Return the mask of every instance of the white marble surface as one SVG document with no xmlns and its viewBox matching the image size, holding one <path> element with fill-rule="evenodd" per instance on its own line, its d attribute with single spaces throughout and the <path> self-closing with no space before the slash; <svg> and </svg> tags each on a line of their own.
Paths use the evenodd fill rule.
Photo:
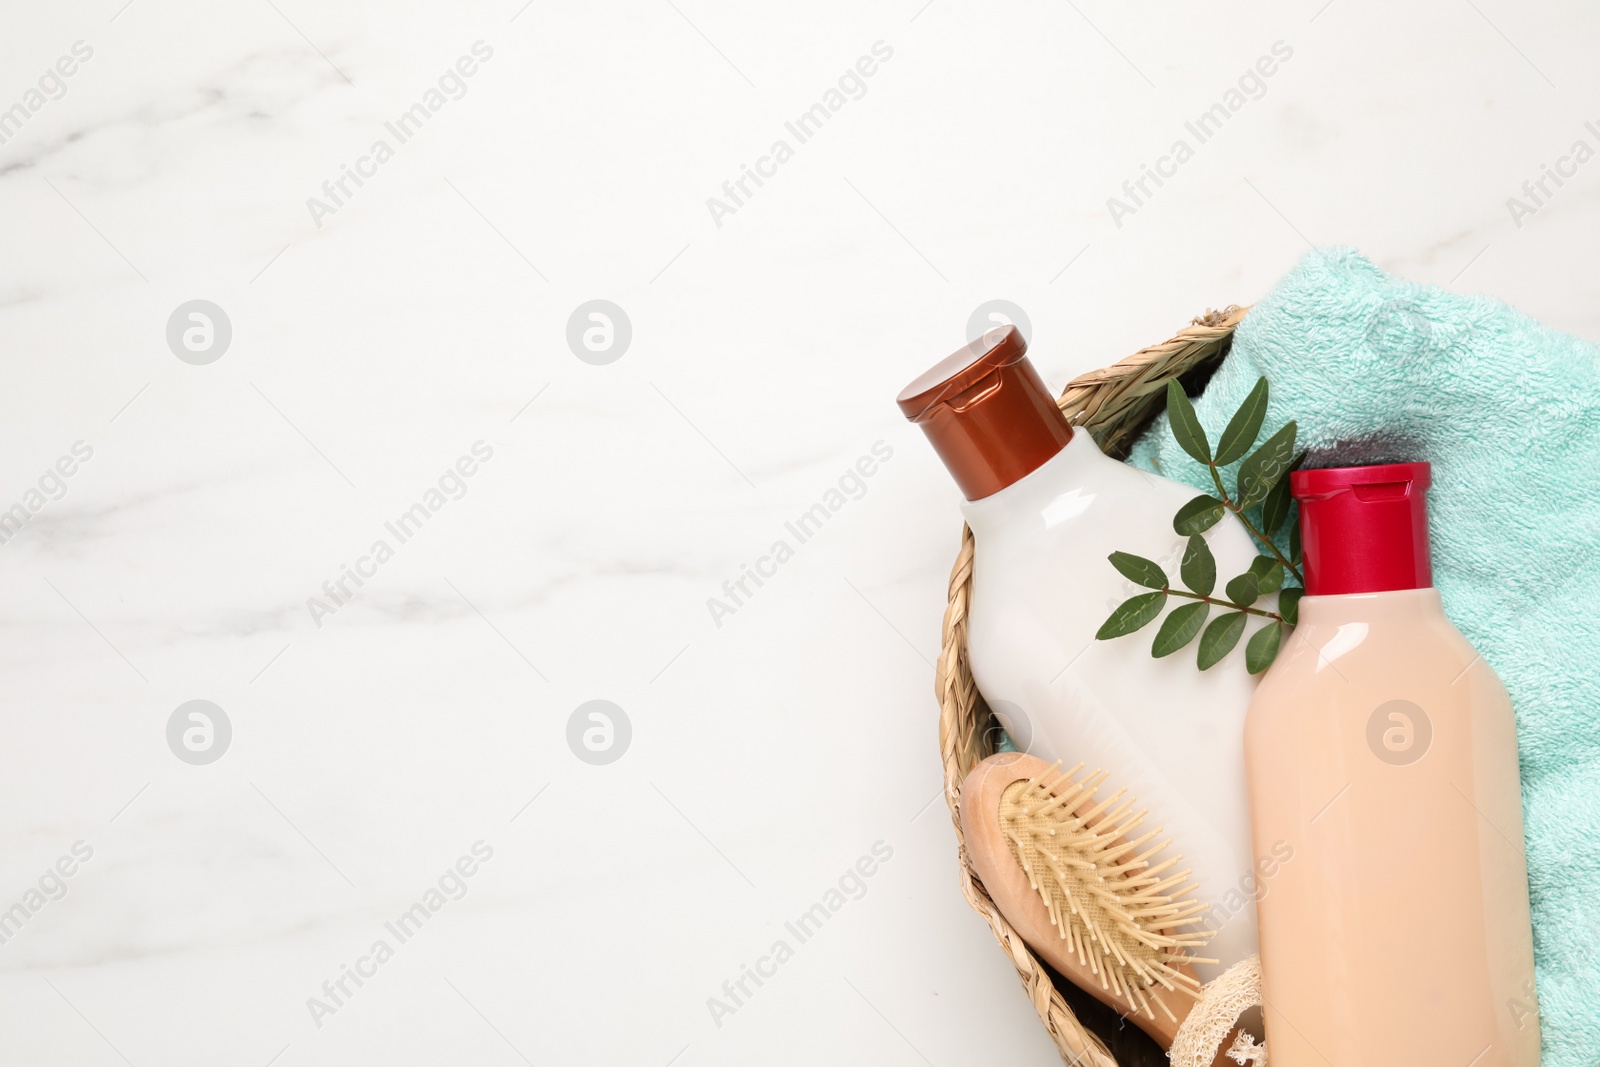
<svg viewBox="0 0 1600 1067">
<path fill-rule="evenodd" d="M 5 741 L 0 758 L 0 905 L 28 915 L 0 949 L 0 1061 L 9 1064 L 729 1064 L 1057 1062 L 1007 963 L 960 897 L 937 760 L 931 662 L 958 525 L 954 487 L 891 402 L 903 382 L 960 343 L 974 307 L 1001 296 L 1027 309 L 1038 363 L 1053 385 L 1158 339 L 1207 306 L 1256 300 L 1311 242 L 1353 244 L 1406 277 L 1499 295 L 1554 325 L 1600 341 L 1593 240 L 1600 215 L 1600 163 L 1587 162 L 1519 227 L 1505 201 L 1600 121 L 1600 13 L 1571 2 L 1527 8 L 1501 0 L 1190 4 L 889 2 L 776 7 L 680 0 L 612 4 L 101 0 L 8 6 L 0 41 L 0 108 L 23 104 L 0 148 L 0 510 L 19 502 L 78 440 L 94 453 L 0 550 Z M 306 1004 L 480 839 L 493 858 L 320 1027 Z M 318 627 L 306 605 L 479 440 L 494 455 L 346 604 Z M 894 51 L 852 99 L 718 227 L 706 205 L 879 40 Z M 894 455 L 720 628 L 706 605 L 880 440 Z M 1293 56 L 1119 228 L 1106 204 L 1280 40 Z M 880 840 L 893 857 L 734 1014 L 715 1020 L 707 1005 Z M 360 157 L 479 40 L 493 56 L 319 228 L 306 201 Z M 609 366 L 580 362 L 563 339 L 572 309 L 599 296 L 627 310 L 632 346 Z M 234 338 L 211 365 L 181 363 L 163 336 L 174 307 L 200 297 L 225 309 Z M 192 698 L 222 706 L 235 731 L 224 758 L 192 767 L 167 748 L 167 719 Z M 568 716 L 596 697 L 625 708 L 634 738 L 617 762 L 591 767 L 567 748 Z M 94 851 L 51 902 L 28 891 L 79 840 Z M 27 93 L 80 40 L 93 50 L 55 100 Z"/>
</svg>

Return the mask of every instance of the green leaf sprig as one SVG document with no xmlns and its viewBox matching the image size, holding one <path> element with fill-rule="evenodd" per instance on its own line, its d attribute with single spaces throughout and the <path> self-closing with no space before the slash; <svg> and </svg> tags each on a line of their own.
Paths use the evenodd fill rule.
<svg viewBox="0 0 1600 1067">
<path fill-rule="evenodd" d="M 1189 455 L 1209 468 L 1216 493 L 1199 495 L 1180 508 L 1173 520 L 1174 531 L 1188 538 L 1179 573 L 1185 589 L 1173 588 L 1160 564 L 1130 553 L 1112 552 L 1110 562 L 1126 579 L 1153 591 L 1136 595 L 1118 606 L 1096 633 L 1097 639 L 1107 640 L 1133 633 L 1158 618 L 1172 596 L 1190 601 L 1173 609 L 1162 622 L 1151 647 L 1157 659 L 1176 653 L 1199 637 L 1197 664 L 1202 671 L 1216 665 L 1236 647 L 1252 614 L 1270 620 L 1246 645 L 1246 667 L 1254 675 L 1266 670 L 1276 657 L 1289 630 L 1298 622 L 1298 606 L 1304 591 L 1298 528 L 1291 528 L 1289 555 L 1280 552 L 1272 540 L 1286 521 L 1291 505 L 1289 474 L 1305 458 L 1295 453 L 1297 423 L 1290 421 L 1255 449 L 1268 407 L 1269 385 L 1263 376 L 1224 429 L 1214 451 L 1190 400 L 1175 379 L 1167 382 L 1168 411 L 1174 439 Z M 1228 512 L 1233 512 L 1268 553 L 1257 556 L 1247 571 L 1224 584 L 1225 597 L 1214 596 L 1217 579 L 1216 560 L 1203 534 Z M 1226 489 L 1220 469 L 1242 459 L 1231 496 Z M 1261 597 L 1279 592 L 1278 611 L 1254 607 Z M 1259 526 L 1245 513 L 1260 506 Z M 1207 624 L 1212 607 L 1225 609 Z M 1300 584 L 1284 588 L 1289 577 Z"/>
</svg>

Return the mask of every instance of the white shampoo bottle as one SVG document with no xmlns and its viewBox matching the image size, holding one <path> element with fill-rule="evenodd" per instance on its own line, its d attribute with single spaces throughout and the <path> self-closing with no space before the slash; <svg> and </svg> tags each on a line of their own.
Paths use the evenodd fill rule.
<svg viewBox="0 0 1600 1067">
<path fill-rule="evenodd" d="M 900 393 L 902 413 L 921 426 L 967 498 L 962 508 L 975 540 L 971 603 L 967 615 L 967 655 L 978 688 L 1017 748 L 1045 759 L 1109 772 L 1101 795 L 1125 788 L 1148 813 L 1141 832 L 1160 828 L 1196 884 L 1195 898 L 1212 906 L 1205 922 L 1217 935 L 1199 954 L 1221 962 L 1195 967 L 1204 982 L 1258 949 L 1254 902 L 1283 855 L 1252 856 L 1243 759 L 1243 724 L 1255 687 L 1240 647 L 1204 673 L 1198 670 L 1192 650 L 1155 660 L 1149 647 L 1154 625 L 1140 634 L 1099 642 L 1094 634 L 1117 604 L 1145 590 L 1123 579 L 1106 558 L 1119 549 L 1157 561 L 1175 581 L 1187 539 L 1173 531 L 1172 516 L 1196 491 L 1105 456 L 1087 432 L 1071 428 L 1026 357 L 1026 343 L 1014 326 L 991 332 L 934 367 Z M 1221 578 L 1244 572 L 1258 553 L 1249 534 L 1230 512 L 1206 534 Z"/>
</svg>

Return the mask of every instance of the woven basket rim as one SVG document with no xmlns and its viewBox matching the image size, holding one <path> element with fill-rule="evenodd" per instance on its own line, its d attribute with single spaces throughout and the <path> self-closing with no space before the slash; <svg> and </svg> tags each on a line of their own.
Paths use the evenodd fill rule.
<svg viewBox="0 0 1600 1067">
<path fill-rule="evenodd" d="M 1036 1011 L 1066 1063 L 1088 1067 L 1120 1067 L 1102 1040 L 1080 1022 L 1055 986 L 1047 968 L 1000 913 L 972 867 L 960 824 L 960 788 L 973 766 L 993 750 L 992 716 L 976 687 L 966 660 L 966 614 L 970 600 L 974 541 L 970 528 L 963 527 L 961 546 L 950 575 L 940 654 L 935 671 L 935 692 L 940 705 L 939 735 L 946 797 L 957 841 L 962 891 L 970 906 L 985 919 L 1015 968 Z M 1249 309 L 1234 306 L 1202 315 L 1165 342 L 1149 346 L 1108 367 L 1081 375 L 1069 383 L 1056 402 L 1072 424 L 1084 427 L 1109 452 L 1127 444 L 1164 407 L 1166 382 L 1221 358 L 1234 331 Z"/>
</svg>

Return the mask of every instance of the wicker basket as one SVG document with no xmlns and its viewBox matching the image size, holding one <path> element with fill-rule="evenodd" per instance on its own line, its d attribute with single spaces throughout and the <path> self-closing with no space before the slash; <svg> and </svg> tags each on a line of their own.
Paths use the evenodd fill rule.
<svg viewBox="0 0 1600 1067">
<path fill-rule="evenodd" d="M 1102 1032 L 1115 1028 L 1117 1016 L 1077 989 L 1058 987 L 1051 970 L 1036 957 L 999 911 L 972 868 L 962 835 L 959 816 L 960 786 L 975 764 L 993 752 L 997 734 L 993 717 L 976 688 L 966 654 L 966 616 L 970 597 L 974 542 L 970 529 L 964 529 L 961 547 L 950 577 L 948 606 L 944 617 L 941 651 L 936 670 L 936 691 L 941 711 L 939 729 L 946 793 L 957 840 L 963 892 L 970 905 L 986 920 L 1017 971 L 1033 1005 L 1063 1057 L 1070 1064 L 1094 1067 L 1139 1067 L 1130 1056 L 1119 1063 L 1103 1040 L 1068 1006 L 1070 998 L 1082 1014 L 1100 1016 Z M 1106 452 L 1120 457 L 1164 406 L 1166 382 L 1175 377 L 1191 388 L 1212 370 L 1229 348 L 1233 332 L 1248 310 L 1232 307 L 1220 312 L 1209 312 L 1166 342 L 1142 350 L 1108 368 L 1082 375 L 1069 384 L 1057 402 L 1071 423 L 1087 429 Z"/>
</svg>

